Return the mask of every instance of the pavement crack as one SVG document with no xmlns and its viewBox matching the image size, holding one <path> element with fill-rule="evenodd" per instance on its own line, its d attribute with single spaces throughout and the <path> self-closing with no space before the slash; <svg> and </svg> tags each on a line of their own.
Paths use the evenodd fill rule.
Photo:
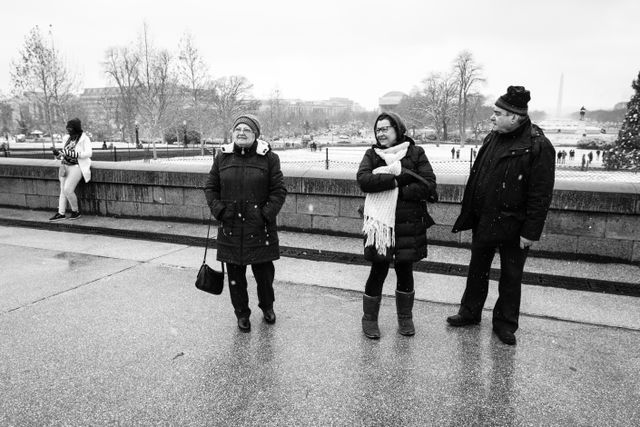
<svg viewBox="0 0 640 427">
<path fill-rule="evenodd" d="M 64 294 L 84 287 L 107 278 L 114 276 L 137 267 L 139 263 L 130 266 L 122 269 L 97 278 L 95 279 L 61 291 L 43 297 L 24 304 L 17 307 L 12 308 L 0 314 L 1 315 L 8 314 L 25 308 Z"/>
</svg>

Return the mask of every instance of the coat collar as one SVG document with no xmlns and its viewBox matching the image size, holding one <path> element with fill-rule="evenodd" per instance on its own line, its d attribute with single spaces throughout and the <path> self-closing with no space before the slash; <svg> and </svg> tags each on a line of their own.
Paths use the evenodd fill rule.
<svg viewBox="0 0 640 427">
<path fill-rule="evenodd" d="M 256 152 L 256 154 L 263 156 L 271 149 L 270 145 L 265 141 L 261 140 L 257 140 L 252 146 L 244 150 L 247 152 Z M 227 154 L 232 154 L 235 148 L 237 148 L 233 142 L 221 146 L 222 153 Z"/>
</svg>

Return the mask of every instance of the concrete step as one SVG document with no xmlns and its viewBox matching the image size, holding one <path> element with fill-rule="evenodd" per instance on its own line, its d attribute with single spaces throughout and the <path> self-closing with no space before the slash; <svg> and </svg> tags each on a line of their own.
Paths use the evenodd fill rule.
<svg viewBox="0 0 640 427">
<path fill-rule="evenodd" d="M 0 208 L 0 224 L 80 233 L 86 233 L 201 246 L 205 245 L 207 229 L 206 224 L 87 215 L 77 220 L 47 221 L 53 212 L 7 208 Z M 595 261 L 555 259 L 530 256 L 525 266 L 523 283 L 533 285 L 640 297 L 640 265 L 617 263 L 599 263 Z M 362 255 L 362 238 L 303 233 L 283 230 L 279 232 L 282 257 L 360 265 L 369 265 Z M 471 252 L 468 248 L 430 245 L 428 258 L 415 264 L 415 270 L 420 272 L 458 276 L 466 276 Z M 495 280 L 499 277 L 499 256 L 495 256 L 490 279 Z M 214 248 L 217 228 L 214 224 L 211 229 L 212 244 Z"/>
</svg>

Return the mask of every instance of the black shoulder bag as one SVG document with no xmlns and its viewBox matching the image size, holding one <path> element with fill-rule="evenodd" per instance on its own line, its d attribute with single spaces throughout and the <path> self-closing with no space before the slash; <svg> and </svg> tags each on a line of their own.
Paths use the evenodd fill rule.
<svg viewBox="0 0 640 427">
<path fill-rule="evenodd" d="M 196 288 L 205 292 L 216 295 L 221 294 L 223 289 L 225 268 L 224 267 L 224 263 L 221 262 L 222 266 L 222 273 L 211 268 L 206 264 L 206 260 L 208 247 L 211 224 L 211 217 L 210 215 L 203 262 L 198 273 L 195 284 Z"/>
</svg>

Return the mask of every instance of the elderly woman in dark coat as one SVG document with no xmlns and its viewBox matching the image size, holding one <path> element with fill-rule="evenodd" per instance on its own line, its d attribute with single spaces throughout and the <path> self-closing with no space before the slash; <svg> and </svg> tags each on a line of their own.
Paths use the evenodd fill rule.
<svg viewBox="0 0 640 427">
<path fill-rule="evenodd" d="M 372 263 L 363 298 L 363 312 L 362 324 L 364 335 L 375 340 L 381 336 L 377 322 L 383 285 L 392 261 L 397 275 L 396 302 L 400 335 L 412 336 L 415 332 L 412 316 L 414 296 L 413 263 L 427 256 L 427 228 L 434 224 L 426 209 L 425 200 L 436 198 L 436 178 L 423 149 L 415 145 L 414 141 L 406 134 L 406 126 L 397 114 L 387 112 L 379 115 L 375 122 L 374 130 L 377 143 L 365 153 L 357 173 L 357 182 L 366 195 L 364 211 L 365 258 Z"/>
<path fill-rule="evenodd" d="M 285 200 L 286 194 L 279 158 L 265 141 L 259 140 L 260 126 L 258 118 L 245 113 L 234 120 L 232 142 L 224 146 L 215 158 L 205 186 L 205 194 L 213 216 L 220 222 L 217 237 L 217 259 L 227 264 L 230 297 L 241 331 L 249 332 L 251 326 L 246 274 L 247 264 L 251 266 L 257 285 L 258 301 L 266 322 L 272 325 L 276 320 L 273 304 L 275 299 L 273 285 L 275 271 L 273 261 L 279 258 L 279 243 L 276 224 L 276 217 Z"/>
</svg>

